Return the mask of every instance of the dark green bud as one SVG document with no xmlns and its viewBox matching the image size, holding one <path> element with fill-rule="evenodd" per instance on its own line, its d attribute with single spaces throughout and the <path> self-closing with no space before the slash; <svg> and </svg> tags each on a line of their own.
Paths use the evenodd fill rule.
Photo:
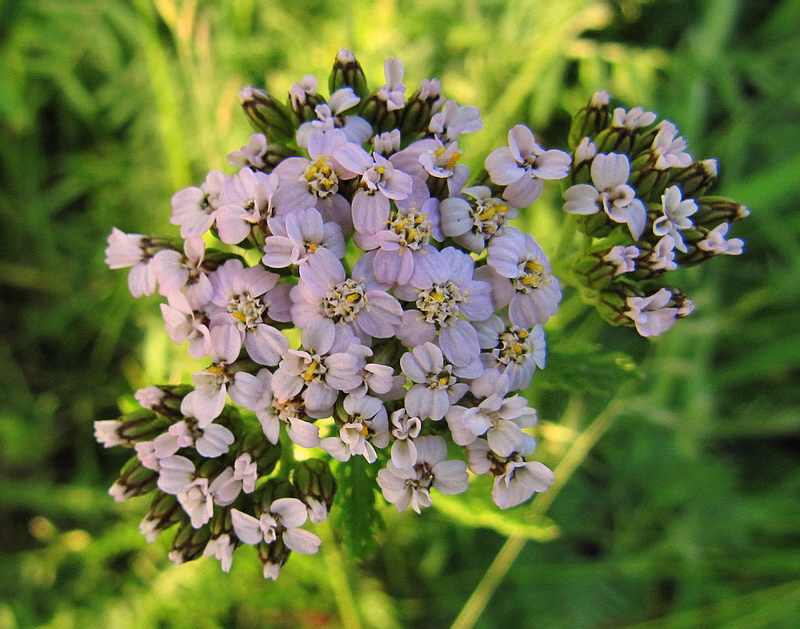
<svg viewBox="0 0 800 629">
<path fill-rule="evenodd" d="M 178 501 L 176 496 L 159 491 L 155 491 L 155 496 L 148 511 L 140 525 L 140 529 L 146 536 L 149 541 L 153 541 L 160 532 L 182 522 L 188 522 L 188 517 Z"/>
<path fill-rule="evenodd" d="M 411 95 L 400 117 L 399 127 L 403 136 L 419 134 L 428 134 L 428 127 L 435 108 L 441 101 L 441 87 L 437 79 L 424 80 L 422 86 Z"/>
<path fill-rule="evenodd" d="M 279 478 L 270 478 L 260 487 L 253 493 L 253 499 L 256 507 L 256 511 L 260 513 L 267 513 L 270 507 L 274 501 L 283 498 L 296 498 L 295 490 L 292 484 L 288 480 Z"/>
<path fill-rule="evenodd" d="M 747 207 L 727 198 L 715 196 L 705 196 L 697 199 L 699 209 L 692 217 L 695 225 L 705 227 L 712 229 L 720 224 L 724 222 L 732 223 L 745 218 L 751 214 Z"/>
<path fill-rule="evenodd" d="M 143 495 L 153 490 L 156 486 L 158 478 L 158 473 L 143 466 L 140 460 L 134 456 L 125 463 L 117 480 L 109 491 L 117 500 L 124 500 L 131 497 Z"/>
<path fill-rule="evenodd" d="M 359 98 L 365 98 L 369 93 L 369 91 L 363 70 L 351 51 L 341 48 L 337 54 L 329 79 L 329 88 L 331 94 L 337 90 L 344 87 L 350 87 Z"/>
<path fill-rule="evenodd" d="M 701 195 L 712 186 L 716 179 L 718 171 L 716 159 L 709 159 L 698 162 L 695 162 L 684 168 L 674 168 L 670 170 L 670 176 L 669 185 L 679 185 L 682 190 L 684 198 L 693 198 Z"/>
<path fill-rule="evenodd" d="M 267 475 L 272 472 L 280 459 L 281 453 L 281 446 L 280 442 L 273 444 L 267 440 L 262 430 L 252 430 L 247 433 L 241 443 L 239 455 L 247 453 L 251 456 L 251 460 L 256 463 L 258 470 L 260 476 Z"/>
<path fill-rule="evenodd" d="M 172 548 L 169 556 L 177 565 L 196 559 L 201 556 L 210 537 L 210 531 L 208 527 L 204 526 L 197 529 L 193 528 L 190 522 L 186 520 L 178 529 L 172 544 Z"/>
<path fill-rule="evenodd" d="M 257 550 L 259 558 L 264 568 L 264 578 L 268 578 L 273 580 L 277 579 L 281 568 L 286 562 L 291 552 L 286 546 L 281 536 L 270 543 L 260 542 L 257 546 Z"/>
<path fill-rule="evenodd" d="M 294 471 L 294 485 L 301 499 L 308 505 L 309 497 L 318 503 L 326 506 L 329 511 L 336 491 L 336 482 L 327 462 L 319 459 L 309 459 L 299 463 Z"/>
<path fill-rule="evenodd" d="M 610 117 L 609 96 L 606 92 L 596 92 L 592 97 L 588 104 L 577 112 L 573 118 L 569 133 L 568 141 L 570 149 L 574 150 L 584 137 L 593 137 L 608 125 Z"/>
<path fill-rule="evenodd" d="M 291 118 L 290 110 L 267 93 L 259 89 L 249 86 L 242 89 L 239 95 L 241 104 L 248 118 L 256 130 L 264 133 L 269 142 L 282 143 L 293 141 L 295 133 L 295 126 Z"/>
<path fill-rule="evenodd" d="M 150 441 L 167 431 L 169 427 L 173 422 L 167 420 L 148 409 L 141 409 L 119 418 L 120 424 L 116 431 L 119 438 L 125 442 L 125 445 L 132 446 L 136 443 L 143 441 Z"/>
</svg>

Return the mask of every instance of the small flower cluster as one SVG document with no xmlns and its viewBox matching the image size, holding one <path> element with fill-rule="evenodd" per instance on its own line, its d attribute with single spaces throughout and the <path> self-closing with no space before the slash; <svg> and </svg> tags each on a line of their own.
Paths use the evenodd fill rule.
<svg viewBox="0 0 800 629">
<path fill-rule="evenodd" d="M 545 362 L 544 324 L 556 312 L 562 291 L 539 244 L 508 222 L 539 197 L 545 181 L 568 176 L 572 157 L 564 151 L 543 149 L 528 128 L 519 124 L 509 132 L 509 145 L 493 151 L 485 160 L 486 172 L 469 186 L 470 168 L 460 163 L 459 136 L 482 129 L 478 110 L 443 98 L 438 80 L 427 80 L 408 98 L 400 60 L 386 60 L 384 85 L 370 93 L 360 65 L 348 50 L 338 52 L 327 99 L 317 92 L 317 78 L 308 75 L 291 88 L 286 106 L 258 88 L 246 87 L 239 95 L 244 111 L 259 131 L 227 159 L 237 172 L 210 171 L 202 184 L 178 191 L 172 198 L 171 222 L 180 229 L 181 240 L 112 231 L 105 258 L 111 269 L 130 268 L 129 287 L 134 297 L 159 292 L 167 334 L 209 365 L 192 375 L 193 386 L 151 386 L 136 392 L 141 411 L 95 424 L 97 439 L 107 446 L 130 446 L 136 451 L 110 492 L 118 500 L 154 492 L 153 503 L 140 528 L 148 539 L 177 524 L 170 558 L 179 563 L 204 555 L 217 557 L 227 572 L 239 544 L 256 545 L 267 578 L 275 579 L 290 552 L 316 553 L 321 539 L 301 526 L 327 519 L 337 487 L 325 453 L 342 467 L 354 456 L 380 467 L 375 478 L 384 498 L 400 511 L 431 506 L 432 490 L 455 495 L 468 489 L 468 471 L 493 477 L 492 499 L 501 509 L 517 505 L 551 486 L 554 474 L 541 463 L 528 461 L 536 442 L 528 432 L 538 417 L 519 394 Z M 323 451 L 314 458 L 293 457 L 297 447 Z"/>
<path fill-rule="evenodd" d="M 658 122 L 655 114 L 640 107 L 610 109 L 608 93 L 598 92 L 573 119 L 570 135 L 573 160 L 568 181 L 573 185 L 564 191 L 564 211 L 579 216 L 580 229 L 589 237 L 583 252 L 576 257 L 572 268 L 586 300 L 595 305 L 602 316 L 611 324 L 635 326 L 641 336 L 657 336 L 694 310 L 694 305 L 681 291 L 667 284 L 664 277 L 666 272 L 707 261 L 718 254 L 737 255 L 743 252 L 743 240 L 726 238 L 731 224 L 749 215 L 747 208 L 728 199 L 703 195 L 717 177 L 717 160 L 694 161 L 687 151 L 687 143 L 674 124 L 666 120 Z"/>
</svg>

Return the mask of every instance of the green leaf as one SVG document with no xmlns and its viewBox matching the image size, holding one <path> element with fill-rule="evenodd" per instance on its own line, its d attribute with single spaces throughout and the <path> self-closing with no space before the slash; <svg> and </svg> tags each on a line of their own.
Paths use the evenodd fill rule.
<svg viewBox="0 0 800 629">
<path fill-rule="evenodd" d="M 376 466 L 370 465 L 362 456 L 354 456 L 348 461 L 339 465 L 336 470 L 338 490 L 331 512 L 336 514 L 334 523 L 341 531 L 343 544 L 349 555 L 357 559 L 362 559 L 374 554 L 377 548 L 375 537 L 378 530 L 383 527 L 383 522 L 375 506 Z"/>
</svg>

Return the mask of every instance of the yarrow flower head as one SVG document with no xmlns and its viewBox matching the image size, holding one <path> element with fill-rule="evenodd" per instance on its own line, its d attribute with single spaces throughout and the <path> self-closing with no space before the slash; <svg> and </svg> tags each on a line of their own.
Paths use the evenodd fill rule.
<svg viewBox="0 0 800 629">
<path fill-rule="evenodd" d="M 179 190 L 171 197 L 169 220 L 180 237 L 161 237 L 111 230 L 105 256 L 110 268 L 129 269 L 128 284 L 133 296 L 158 295 L 167 335 L 202 363 L 182 384 L 150 386 L 135 393 L 141 409 L 95 424 L 95 438 L 106 447 L 129 447 L 133 453 L 109 491 L 116 501 L 149 494 L 154 498 L 139 528 L 150 541 L 172 526 L 177 530 L 168 556 L 177 563 L 213 556 L 227 572 L 240 545 L 254 545 L 266 579 L 276 579 L 291 553 L 315 554 L 322 540 L 304 527 L 327 519 L 332 507 L 359 514 L 356 535 L 372 535 L 379 515 L 374 506 L 375 489 L 399 511 L 423 511 L 443 495 L 467 492 L 471 473 L 492 478 L 491 499 L 503 510 L 522 503 L 551 486 L 554 475 L 544 463 L 532 460 L 538 414 L 518 392 L 529 387 L 545 364 L 545 325 L 556 315 L 563 291 L 557 276 L 540 241 L 512 225 L 543 193 L 549 181 L 568 179 L 564 208 L 584 235 L 585 249 L 574 257 L 574 278 L 610 322 L 633 326 L 643 336 L 659 335 L 693 310 L 693 303 L 661 279 L 671 269 L 742 251 L 742 241 L 727 237 L 729 225 L 748 213 L 734 202 L 702 195 L 717 174 L 714 160 L 693 162 L 676 127 L 641 108 L 611 110 L 609 94 L 597 93 L 572 123 L 569 152 L 546 147 L 530 128 L 519 123 L 507 132 L 507 142 L 484 158 L 485 171 L 472 175 L 464 157 L 462 136 L 483 128 L 479 110 L 447 98 L 438 79 L 425 79 L 408 95 L 402 61 L 386 59 L 383 78 L 372 89 L 352 51 L 338 52 L 325 95 L 314 75 L 300 77 L 283 100 L 255 87 L 244 87 L 238 97 L 255 132 L 227 156 L 231 172 L 212 170 L 200 184 Z"/>
</svg>

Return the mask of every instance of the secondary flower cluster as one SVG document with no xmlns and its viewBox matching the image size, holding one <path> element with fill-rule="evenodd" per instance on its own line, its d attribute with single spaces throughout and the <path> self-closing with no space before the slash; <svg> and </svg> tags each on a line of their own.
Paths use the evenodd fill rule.
<svg viewBox="0 0 800 629">
<path fill-rule="evenodd" d="M 134 447 L 135 453 L 110 491 L 118 500 L 154 492 L 153 503 L 140 528 L 150 539 L 177 524 L 171 556 L 177 563 L 205 555 L 217 556 L 228 571 L 237 545 L 256 545 L 267 578 L 276 578 L 290 552 L 315 553 L 321 540 L 301 526 L 327 519 L 337 485 L 323 453 L 346 466 L 353 456 L 380 467 L 375 478 L 384 498 L 400 511 L 431 506 L 432 489 L 450 495 L 468 489 L 468 470 L 493 477 L 492 499 L 501 509 L 517 505 L 549 487 L 554 475 L 544 464 L 528 461 L 536 442 L 528 432 L 538 418 L 520 394 L 546 359 L 542 325 L 557 311 L 562 289 L 535 239 L 508 222 L 540 196 L 544 180 L 567 177 L 572 157 L 563 151 L 543 149 L 528 128 L 519 124 L 509 134 L 509 146 L 492 151 L 485 163 L 489 178 L 467 187 L 471 172 L 460 162 L 459 137 L 482 128 L 478 110 L 443 98 L 438 80 L 427 80 L 408 98 L 399 59 L 385 61 L 385 84 L 370 93 L 360 66 L 350 51 L 340 50 L 335 61 L 327 100 L 317 92 L 317 79 L 308 75 L 291 88 L 287 106 L 252 86 L 239 93 L 243 108 L 258 132 L 228 158 L 236 173 L 209 172 L 203 183 L 176 192 L 172 199 L 172 219 L 183 241 L 112 231 L 105 258 L 111 269 L 130 268 L 129 286 L 134 297 L 159 292 L 167 301 L 160 305 L 168 335 L 209 366 L 192 375 L 193 386 L 150 386 L 136 393 L 142 410 L 115 420 L 96 422 L 96 436 L 104 444 Z M 295 447 L 322 450 L 315 458 L 294 459 Z"/>
<path fill-rule="evenodd" d="M 598 91 L 573 120 L 569 137 L 574 157 L 569 178 L 571 186 L 564 191 L 564 211 L 580 217 L 580 228 L 588 237 L 583 252 L 574 259 L 573 271 L 581 286 L 584 298 L 595 306 L 609 323 L 635 326 L 641 336 L 657 336 L 694 310 L 694 304 L 679 290 L 665 283 L 664 274 L 681 266 L 692 266 L 722 254 L 737 255 L 742 253 L 744 242 L 739 238 L 727 239 L 730 224 L 750 215 L 746 208 L 728 199 L 703 195 L 717 177 L 717 160 L 694 161 L 687 151 L 687 143 L 674 124 L 666 120 L 656 123 L 656 115 L 639 107 L 610 109 L 608 93 Z"/>
</svg>

